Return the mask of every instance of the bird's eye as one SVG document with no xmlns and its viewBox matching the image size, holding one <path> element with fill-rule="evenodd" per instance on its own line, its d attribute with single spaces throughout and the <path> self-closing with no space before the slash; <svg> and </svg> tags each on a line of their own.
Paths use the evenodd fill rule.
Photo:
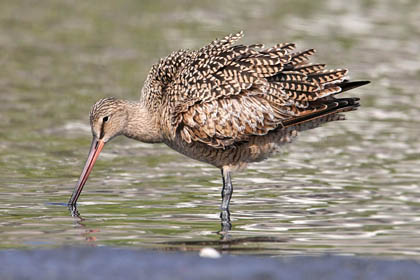
<svg viewBox="0 0 420 280">
<path fill-rule="evenodd" d="M 109 116 L 105 116 L 104 118 L 103 116 L 103 122 L 107 122 L 109 120 Z"/>
</svg>

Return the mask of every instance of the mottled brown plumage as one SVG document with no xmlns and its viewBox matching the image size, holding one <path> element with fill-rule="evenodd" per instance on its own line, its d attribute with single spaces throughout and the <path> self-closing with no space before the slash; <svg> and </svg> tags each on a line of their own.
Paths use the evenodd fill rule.
<svg viewBox="0 0 420 280">
<path fill-rule="evenodd" d="M 368 83 L 366 82 L 349 82 L 346 77 L 347 69 L 326 70 L 324 64 L 308 64 L 309 57 L 316 52 L 312 49 L 293 53 L 295 45 L 291 43 L 279 44 L 265 50 L 262 45 L 234 45 L 244 34 L 240 32 L 215 41 L 197 51 L 183 50 L 177 51 L 153 65 L 142 90 L 140 102 L 132 102 L 110 98 L 100 100 L 92 108 L 90 116 L 93 136 L 92 150 L 69 204 L 75 204 L 83 186 L 103 145 L 115 136 L 122 134 L 141 141 L 151 143 L 162 142 L 186 156 L 214 165 L 222 170 L 224 181 L 222 209 L 227 210 L 232 190 L 230 171 L 245 167 L 248 163 L 262 160 L 269 156 L 280 145 L 291 141 L 301 131 L 314 128 L 326 122 L 344 119 L 343 112 L 354 110 L 359 106 L 357 98 L 335 98 L 338 93 Z"/>
</svg>

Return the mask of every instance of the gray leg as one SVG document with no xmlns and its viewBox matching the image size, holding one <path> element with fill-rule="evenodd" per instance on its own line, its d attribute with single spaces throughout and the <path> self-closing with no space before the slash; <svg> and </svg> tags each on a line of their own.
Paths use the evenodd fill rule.
<svg viewBox="0 0 420 280">
<path fill-rule="evenodd" d="M 229 209 L 229 205 L 233 191 L 233 188 L 231 180 L 230 172 L 223 169 L 221 170 L 222 174 L 223 182 L 223 187 L 221 195 L 222 195 L 222 199 L 221 210 L 227 210 Z"/>
<path fill-rule="evenodd" d="M 230 216 L 229 207 L 229 203 L 232 195 L 233 189 L 233 187 L 231 181 L 230 172 L 223 169 L 221 171 L 222 174 L 223 184 L 222 194 L 221 192 L 222 198 L 221 211 L 220 215 L 221 221 L 221 233 L 227 233 L 231 228 Z"/>
</svg>

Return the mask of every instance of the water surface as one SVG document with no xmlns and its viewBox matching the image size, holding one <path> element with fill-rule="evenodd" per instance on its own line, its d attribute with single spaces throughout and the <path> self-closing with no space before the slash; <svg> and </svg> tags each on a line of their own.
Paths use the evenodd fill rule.
<svg viewBox="0 0 420 280">
<path fill-rule="evenodd" d="M 301 255 L 329 253 L 419 258 L 420 228 L 420 145 L 419 96 L 420 81 L 420 3 L 416 1 L 352 1 L 344 4 L 334 1 L 176 1 L 172 3 L 160 1 L 6 1 L 0 4 L 0 248 L 58 247 L 63 245 L 100 246 L 108 245 L 167 250 L 197 250 L 204 246 L 212 246 L 223 251 L 238 254 Z M 350 93 L 362 97 L 362 106 L 359 111 L 349 113 L 347 121 L 328 125 L 302 134 L 293 145 L 285 146 L 282 152 L 262 163 L 252 164 L 245 172 L 234 174 L 234 193 L 231 205 L 232 228 L 228 237 L 217 234 L 220 229 L 219 210 L 221 183 L 219 170 L 180 155 L 163 145 L 150 145 L 119 138 L 108 144 L 99 159 L 79 201 L 80 218 L 72 217 L 64 204 L 68 201 L 85 160 L 91 138 L 88 117 L 90 107 L 97 99 L 108 96 L 137 99 L 144 79 L 152 63 L 178 48 L 198 48 L 216 38 L 239 30 L 245 30 L 244 44 L 262 42 L 268 45 L 286 41 L 295 41 L 300 49 L 314 47 L 318 50 L 314 61 L 327 63 L 332 67 L 349 67 L 352 79 L 369 79 L 373 83 Z"/>
</svg>

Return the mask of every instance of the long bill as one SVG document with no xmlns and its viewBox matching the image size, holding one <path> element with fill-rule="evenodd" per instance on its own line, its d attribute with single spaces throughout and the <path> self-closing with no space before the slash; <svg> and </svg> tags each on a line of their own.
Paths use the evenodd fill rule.
<svg viewBox="0 0 420 280">
<path fill-rule="evenodd" d="M 79 179 L 71 197 L 68 203 L 68 205 L 75 205 L 81 193 L 83 188 L 94 165 L 99 155 L 105 144 L 104 140 L 99 139 L 99 140 L 95 137 L 93 137 L 92 142 L 87 160 L 84 167 Z"/>
</svg>

